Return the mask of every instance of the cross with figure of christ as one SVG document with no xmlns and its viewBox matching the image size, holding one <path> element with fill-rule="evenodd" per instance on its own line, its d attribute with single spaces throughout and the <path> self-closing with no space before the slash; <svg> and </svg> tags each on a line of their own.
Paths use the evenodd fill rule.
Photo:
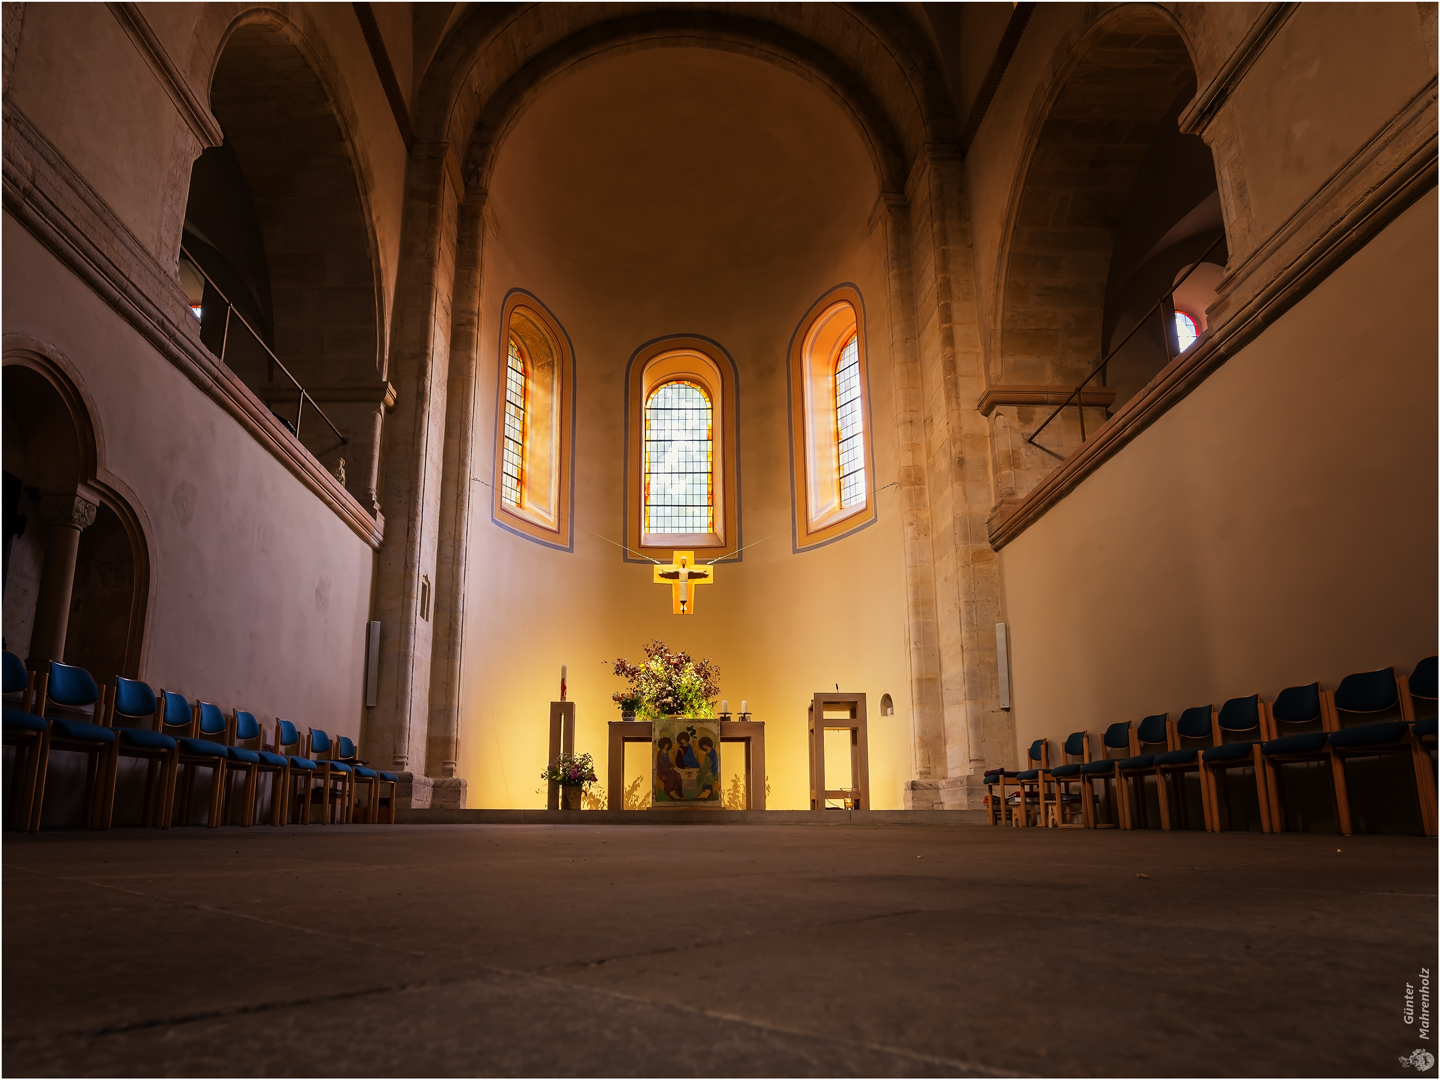
<svg viewBox="0 0 1440 1080">
<path fill-rule="evenodd" d="M 694 613 L 694 586 L 713 583 L 715 573 L 712 566 L 696 567 L 693 551 L 674 551 L 671 565 L 657 564 L 654 569 L 653 582 L 672 586 L 672 614 L 687 615 Z"/>
</svg>

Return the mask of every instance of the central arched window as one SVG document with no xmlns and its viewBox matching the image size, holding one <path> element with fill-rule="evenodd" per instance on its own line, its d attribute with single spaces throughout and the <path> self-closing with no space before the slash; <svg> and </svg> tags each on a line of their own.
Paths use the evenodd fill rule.
<svg viewBox="0 0 1440 1080">
<path fill-rule="evenodd" d="M 874 494 L 863 306 L 859 292 L 847 284 L 831 291 L 814 304 L 795 333 L 789 355 L 792 467 L 794 482 L 794 544 L 796 552 L 819 547 L 876 521 Z"/>
<path fill-rule="evenodd" d="M 653 534 L 713 534 L 714 524 L 713 409 L 711 399 L 703 387 L 686 379 L 663 383 L 649 393 L 645 408 L 644 479 L 645 532 Z"/>
<path fill-rule="evenodd" d="M 730 555 L 742 546 L 740 539 L 735 365 L 726 352 L 708 339 L 687 336 L 661 339 L 637 350 L 627 368 L 625 516 L 624 558 L 669 559 L 675 550 L 691 550 L 709 560 Z"/>
</svg>

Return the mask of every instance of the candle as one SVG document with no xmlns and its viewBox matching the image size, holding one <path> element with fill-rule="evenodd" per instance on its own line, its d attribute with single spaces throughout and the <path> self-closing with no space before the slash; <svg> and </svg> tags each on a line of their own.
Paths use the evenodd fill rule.
<svg viewBox="0 0 1440 1080">
<path fill-rule="evenodd" d="M 741 714 L 745 714 L 748 710 L 748 702 L 742 699 L 740 709 Z"/>
<path fill-rule="evenodd" d="M 722 700 L 721 705 L 720 711 L 723 715 L 729 712 L 728 700 Z"/>
<path fill-rule="evenodd" d="M 567 691 L 566 682 L 568 667 L 562 663 L 561 672 L 561 676 L 560 699 L 562 702 L 566 700 L 566 693 Z"/>
</svg>

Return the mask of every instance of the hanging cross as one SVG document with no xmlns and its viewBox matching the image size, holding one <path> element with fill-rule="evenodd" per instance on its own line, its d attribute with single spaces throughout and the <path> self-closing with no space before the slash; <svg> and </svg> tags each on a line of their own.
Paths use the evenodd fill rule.
<svg viewBox="0 0 1440 1080">
<path fill-rule="evenodd" d="M 694 586 L 714 583 L 714 571 L 712 566 L 696 567 L 693 551 L 674 551 L 671 565 L 655 565 L 653 583 L 668 584 L 672 589 L 672 613 L 679 615 L 694 614 Z"/>
</svg>

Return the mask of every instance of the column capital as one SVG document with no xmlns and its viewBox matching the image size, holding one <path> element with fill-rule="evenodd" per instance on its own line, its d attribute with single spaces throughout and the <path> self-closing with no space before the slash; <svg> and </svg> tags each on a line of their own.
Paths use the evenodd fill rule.
<svg viewBox="0 0 1440 1080">
<path fill-rule="evenodd" d="M 96 504 L 82 497 L 72 494 L 41 494 L 39 501 L 39 510 L 41 518 L 49 525 L 63 525 L 82 530 L 94 522 L 98 508 Z"/>
</svg>

